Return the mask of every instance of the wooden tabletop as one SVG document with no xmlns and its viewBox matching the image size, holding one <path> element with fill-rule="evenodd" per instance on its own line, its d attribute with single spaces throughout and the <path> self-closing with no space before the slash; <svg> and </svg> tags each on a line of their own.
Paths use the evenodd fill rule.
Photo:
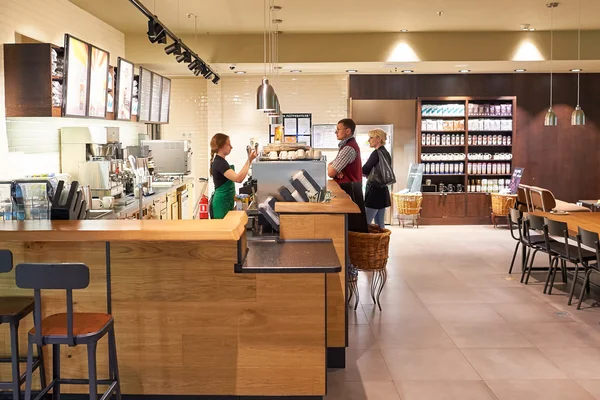
<svg viewBox="0 0 600 400">
<path fill-rule="evenodd" d="M 74 242 L 89 241 L 193 241 L 238 240 L 245 230 L 245 226 L 248 220 L 246 213 L 241 211 L 233 211 L 228 213 L 224 219 L 218 220 L 99 220 L 53 221 L 48 220 L 34 221 L 0 221 L 0 242 L 19 241 L 17 242 L 38 241 L 46 242 L 55 241 L 70 241 Z"/>
<path fill-rule="evenodd" d="M 347 214 L 360 213 L 360 209 L 352 200 L 344 190 L 333 180 L 327 180 L 327 190 L 330 190 L 336 197 L 329 203 L 290 202 L 279 202 L 275 203 L 275 211 L 279 213 L 287 213 L 326 214 Z"/>
<path fill-rule="evenodd" d="M 576 236 L 578 232 L 578 227 L 594 232 L 600 233 L 600 213 L 582 212 L 573 212 L 566 215 L 558 215 L 547 212 L 537 211 L 531 214 L 549 218 L 547 219 L 568 223 L 569 233 L 572 236 Z"/>
</svg>

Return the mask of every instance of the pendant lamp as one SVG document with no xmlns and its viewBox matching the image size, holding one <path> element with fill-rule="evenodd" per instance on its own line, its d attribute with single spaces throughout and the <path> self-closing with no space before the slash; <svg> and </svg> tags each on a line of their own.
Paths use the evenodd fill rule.
<svg viewBox="0 0 600 400">
<path fill-rule="evenodd" d="M 257 110 L 265 112 L 274 111 L 276 106 L 275 102 L 276 98 L 275 92 L 273 88 L 270 84 L 266 76 L 267 74 L 267 52 L 266 29 L 266 23 L 268 11 L 267 10 L 267 2 L 268 1 L 264 0 L 264 25 L 263 38 L 264 52 L 263 50 L 264 60 L 265 75 L 262 80 L 262 81 L 257 90 Z"/>
<path fill-rule="evenodd" d="M 270 116 L 277 116 L 281 114 L 280 105 L 279 103 L 277 94 L 275 94 L 275 106 L 274 110 L 270 111 L 266 111 L 264 112 Z"/>
<path fill-rule="evenodd" d="M 554 10 L 558 5 L 558 3 L 548 3 L 547 7 L 551 9 L 551 61 L 550 84 L 550 106 L 545 116 L 544 123 L 545 126 L 557 126 L 558 124 L 557 116 L 552 107 L 553 99 L 553 69 L 552 71 L 553 63 L 553 28 L 554 14 Z"/>
<path fill-rule="evenodd" d="M 577 104 L 575 109 L 572 113 L 571 118 L 571 125 L 576 126 L 585 125 L 585 114 L 580 106 L 580 68 L 577 73 Z M 579 8 L 579 16 L 578 39 L 578 61 L 580 61 L 581 45 L 581 0 L 578 1 Z"/>
</svg>

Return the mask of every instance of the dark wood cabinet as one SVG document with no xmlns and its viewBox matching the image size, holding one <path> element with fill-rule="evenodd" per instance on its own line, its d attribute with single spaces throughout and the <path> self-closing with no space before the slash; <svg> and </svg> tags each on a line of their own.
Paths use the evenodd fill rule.
<svg viewBox="0 0 600 400">
<path fill-rule="evenodd" d="M 423 197 L 421 215 L 422 220 L 436 219 L 440 219 L 444 217 L 444 203 L 445 197 L 443 194 L 435 193 L 424 193 Z"/>
<path fill-rule="evenodd" d="M 487 224 L 491 222 L 490 215 L 490 195 L 485 193 L 424 193 L 423 198 L 420 223 L 424 225 L 449 225 L 472 224 Z"/>
<path fill-rule="evenodd" d="M 445 218 L 463 218 L 466 216 L 467 198 L 466 199 L 467 194 L 463 193 L 450 193 L 444 195 L 445 199 Z"/>
<path fill-rule="evenodd" d="M 489 218 L 491 213 L 491 198 L 490 194 L 484 193 L 469 193 L 467 196 L 467 217 L 480 218 Z"/>
</svg>

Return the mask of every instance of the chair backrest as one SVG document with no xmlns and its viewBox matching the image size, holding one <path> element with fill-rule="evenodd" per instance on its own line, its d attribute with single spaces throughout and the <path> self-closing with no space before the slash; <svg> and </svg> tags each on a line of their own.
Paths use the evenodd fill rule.
<svg viewBox="0 0 600 400">
<path fill-rule="evenodd" d="M 554 196 L 551 191 L 543 188 L 535 187 L 531 187 L 530 192 L 531 202 L 534 209 L 539 209 L 545 212 L 549 212 L 556 207 L 556 201 Z"/>
<path fill-rule="evenodd" d="M 530 193 L 530 189 L 529 191 L 530 186 L 526 185 L 520 184 L 517 190 L 517 200 L 519 204 L 525 205 L 525 209 L 524 210 L 521 206 L 521 211 L 525 212 L 529 212 L 533 211 L 531 204 Z"/>
<path fill-rule="evenodd" d="M 12 252 L 8 250 L 0 250 L 0 273 L 6 273 L 11 271 L 13 267 L 13 259 Z"/>
<path fill-rule="evenodd" d="M 513 239 L 518 240 L 522 239 L 521 231 L 522 227 L 522 214 L 518 209 L 511 208 L 508 215 L 510 232 Z M 515 226 L 517 227 L 518 237 L 515 235 L 514 230 Z"/>
<path fill-rule="evenodd" d="M 536 215 L 528 214 L 526 219 L 527 223 L 529 229 L 538 230 L 543 230 L 545 224 L 544 222 L 544 218 Z"/>
<path fill-rule="evenodd" d="M 75 345 L 73 333 L 73 305 L 72 290 L 88 288 L 90 280 L 89 269 L 85 264 L 77 263 L 51 264 L 35 264 L 25 263 L 17 265 L 16 270 L 16 284 L 19 288 L 26 289 L 33 289 L 35 297 L 34 319 L 35 331 L 35 343 L 39 345 L 43 344 L 41 335 L 42 327 L 41 308 L 42 310 L 41 297 L 41 290 L 51 289 L 66 290 L 67 326 L 67 335 L 68 343 L 71 347 Z"/>
<path fill-rule="evenodd" d="M 578 232 L 577 239 L 579 259 L 580 263 L 584 263 L 584 259 L 581 245 L 584 245 L 593 249 L 596 251 L 596 255 L 597 261 L 600 266 L 600 238 L 597 232 L 588 231 L 578 226 Z"/>
<path fill-rule="evenodd" d="M 546 243 L 549 249 L 550 244 L 550 240 L 549 236 L 564 237 L 565 251 L 567 258 L 571 259 L 575 257 L 575 255 L 571 255 L 570 252 L 569 240 L 568 227 L 567 223 L 559 221 L 552 220 L 544 217 L 544 220 L 546 225 L 544 230 L 545 234 Z"/>
</svg>

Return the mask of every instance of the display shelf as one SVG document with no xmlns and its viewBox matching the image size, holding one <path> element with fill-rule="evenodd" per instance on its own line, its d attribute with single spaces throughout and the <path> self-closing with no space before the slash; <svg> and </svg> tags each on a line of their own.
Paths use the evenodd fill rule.
<svg viewBox="0 0 600 400">
<path fill-rule="evenodd" d="M 504 163 L 512 167 L 514 164 L 513 159 L 505 160 L 430 160 L 424 161 L 421 155 L 446 151 L 463 152 L 467 154 L 478 153 L 512 153 L 516 135 L 516 97 L 477 98 L 473 97 L 439 97 L 435 98 L 418 98 L 417 127 L 417 160 L 424 164 L 465 163 L 463 164 L 491 163 L 495 166 Z M 423 223 L 453 223 L 490 223 L 490 198 L 489 193 L 472 193 L 479 195 L 488 194 L 487 196 L 455 196 L 455 201 L 433 199 L 423 203 L 422 218 Z M 422 183 L 425 184 L 425 178 L 432 180 L 434 184 L 463 184 L 466 195 L 469 184 L 475 181 L 483 181 L 481 185 L 502 185 L 506 186 L 511 174 L 469 174 L 466 167 L 464 174 L 424 174 Z M 460 138 L 464 138 L 464 144 L 444 145 L 423 144 L 424 135 L 443 134 L 453 135 L 458 134 Z M 432 124 L 425 121 L 431 119 L 440 120 L 445 118 L 450 121 L 465 120 L 465 129 L 453 130 L 430 130 Z M 469 144 L 469 139 L 480 135 L 494 135 L 499 139 L 511 137 L 511 144 Z M 508 121 L 501 123 L 504 129 L 484 130 L 480 129 L 472 130 L 468 128 L 471 121 L 471 127 L 482 128 L 484 123 L 472 123 L 474 119 L 493 120 L 496 125 L 501 120 L 510 120 L 511 129 L 509 130 Z M 464 115 L 449 116 L 439 115 L 425 115 L 420 111 L 440 108 L 454 111 L 465 109 Z"/>
</svg>

